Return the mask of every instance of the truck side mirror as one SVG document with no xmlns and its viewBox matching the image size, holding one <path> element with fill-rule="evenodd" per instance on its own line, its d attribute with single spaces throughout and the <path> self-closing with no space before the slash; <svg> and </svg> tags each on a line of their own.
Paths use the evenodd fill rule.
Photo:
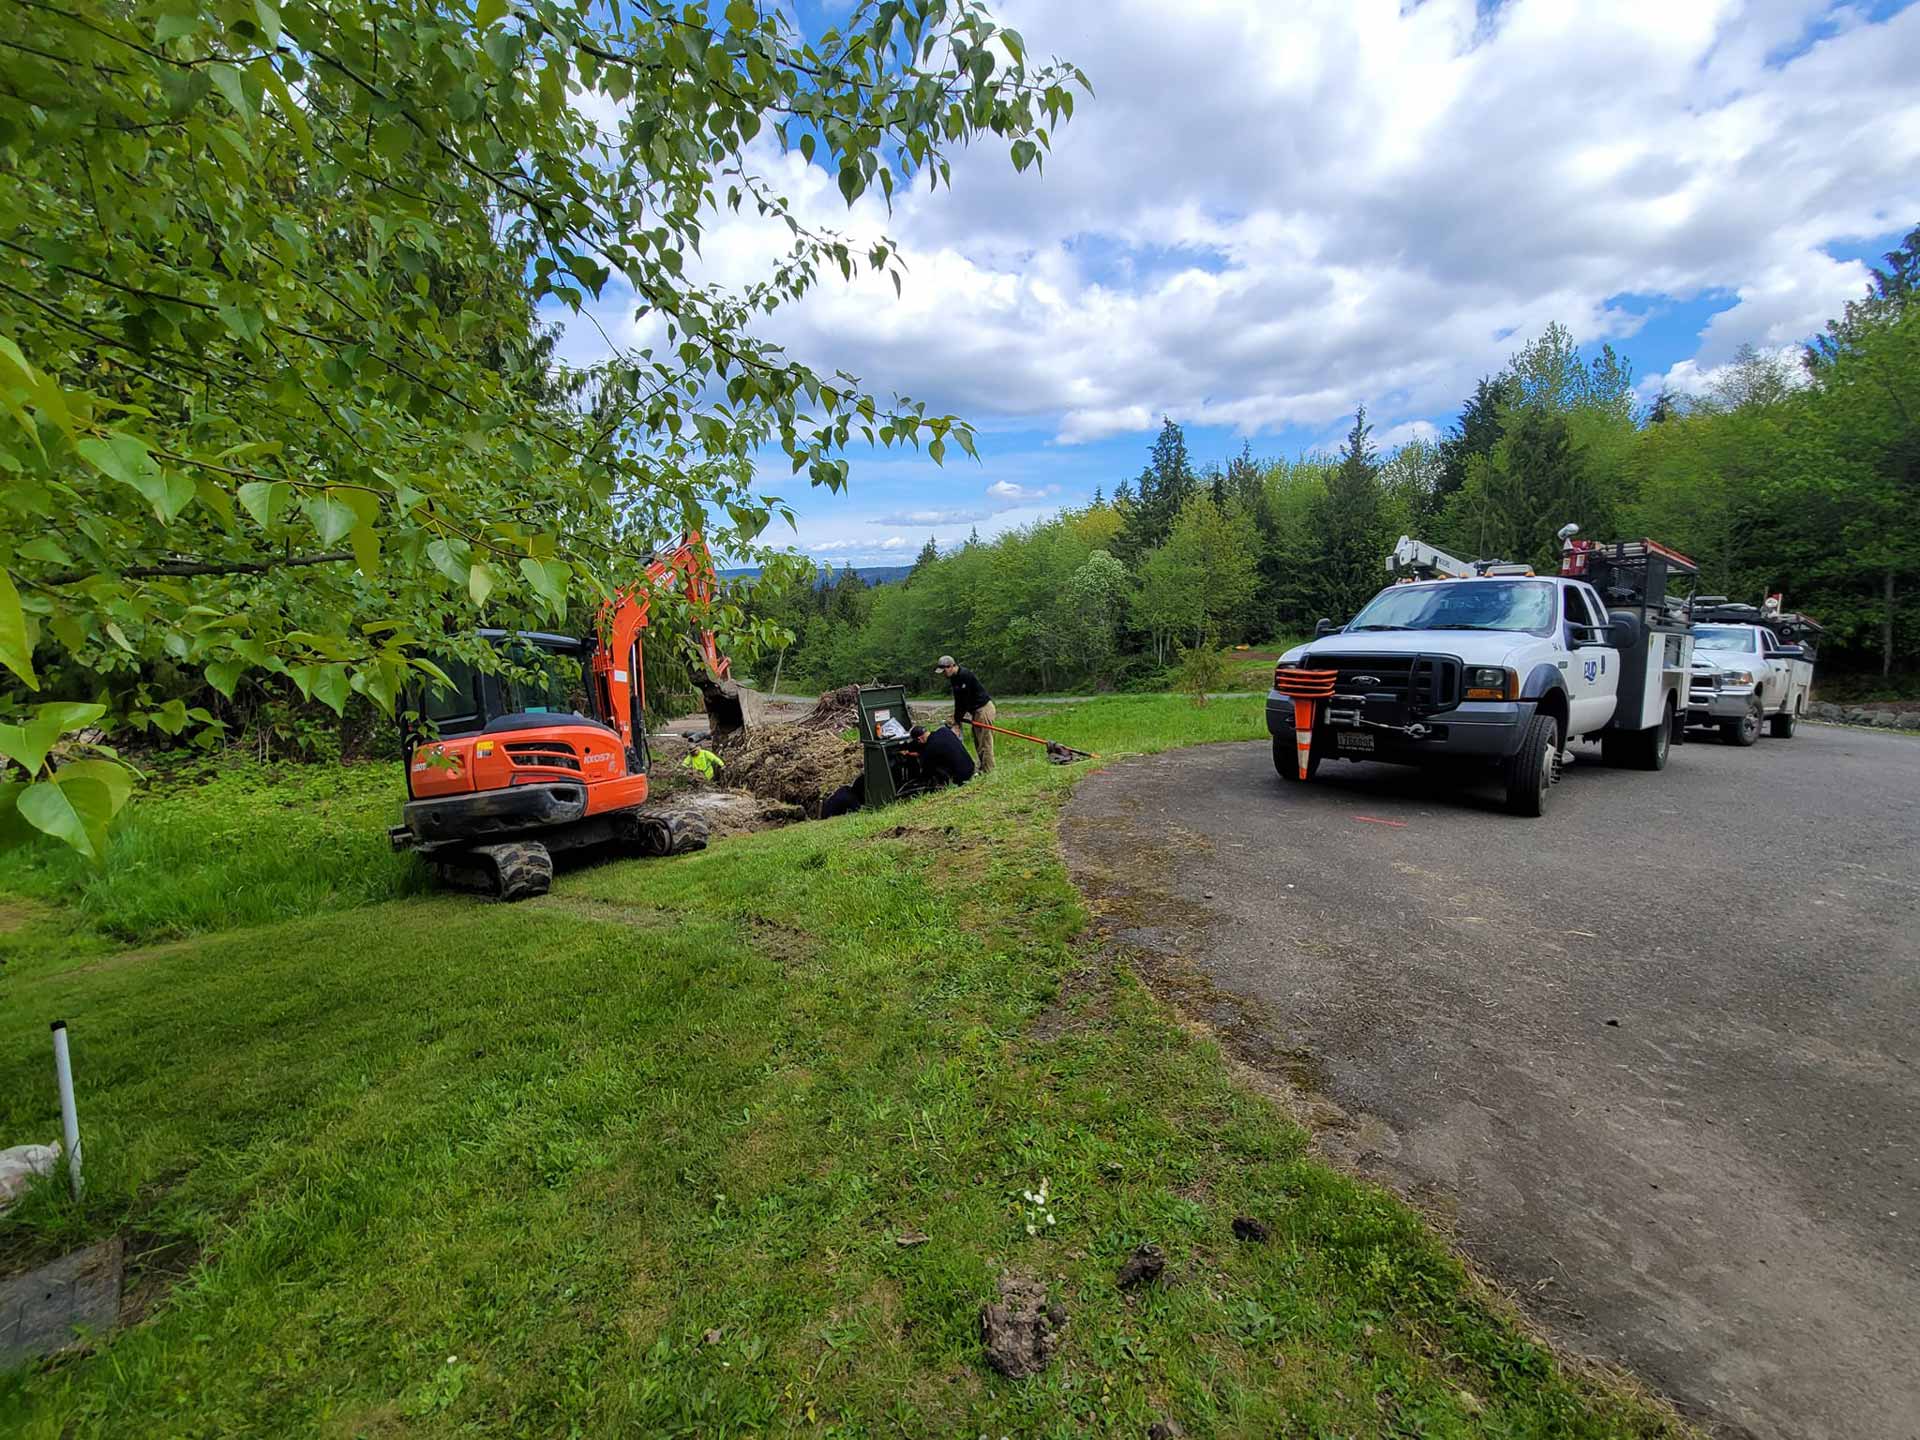
<svg viewBox="0 0 1920 1440">
<path fill-rule="evenodd" d="M 1319 638 L 1337 632 L 1339 628 L 1329 617 L 1322 617 L 1317 620 L 1315 628 L 1315 637 Z"/>
<path fill-rule="evenodd" d="M 1806 652 L 1803 646 L 1795 644 L 1781 646 L 1772 653 L 1776 655 L 1788 658 L 1804 658 Z"/>
<path fill-rule="evenodd" d="M 1624 653 L 1633 649 L 1639 642 L 1642 636 L 1641 623 L 1634 615 L 1623 613 L 1611 613 L 1605 630 L 1603 642 Z"/>
</svg>

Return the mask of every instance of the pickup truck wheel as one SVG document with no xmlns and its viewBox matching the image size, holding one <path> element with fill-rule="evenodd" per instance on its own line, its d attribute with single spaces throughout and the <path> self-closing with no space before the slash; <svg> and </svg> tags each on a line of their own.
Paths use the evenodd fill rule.
<svg viewBox="0 0 1920 1440">
<path fill-rule="evenodd" d="M 1743 748 L 1756 744 L 1762 733 L 1764 715 L 1762 703 L 1756 698 L 1746 712 L 1738 719 L 1724 721 L 1721 726 L 1722 736 L 1726 743 Z"/>
<path fill-rule="evenodd" d="M 1797 717 L 1790 710 L 1771 716 L 1769 727 L 1769 736 L 1778 739 L 1790 739 L 1794 736 Z"/>
<path fill-rule="evenodd" d="M 1290 737 L 1274 736 L 1272 740 L 1272 752 L 1276 771 L 1285 780 L 1299 782 L 1296 742 Z M 1321 756 L 1316 752 L 1309 755 L 1306 778 L 1311 781 L 1319 767 Z"/>
<path fill-rule="evenodd" d="M 1520 748 L 1502 764 L 1506 807 L 1512 814 L 1535 817 L 1545 814 L 1548 792 L 1558 777 L 1560 742 L 1557 724 L 1551 717 L 1536 715 L 1529 720 Z"/>
</svg>

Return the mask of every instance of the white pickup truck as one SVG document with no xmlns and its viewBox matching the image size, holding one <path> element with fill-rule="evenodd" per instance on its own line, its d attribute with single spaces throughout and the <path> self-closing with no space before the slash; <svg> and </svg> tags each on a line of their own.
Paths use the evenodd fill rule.
<svg viewBox="0 0 1920 1440">
<path fill-rule="evenodd" d="M 1462 758 L 1498 766 L 1511 812 L 1542 815 L 1566 745 L 1577 737 L 1600 739 L 1607 762 L 1654 770 L 1664 769 L 1674 729 L 1685 706 L 1692 645 L 1688 622 L 1665 601 L 1665 576 L 1694 570 L 1687 558 L 1648 542 L 1568 547 L 1570 574 L 1542 577 L 1523 566 L 1460 562 L 1404 539 L 1395 556 L 1421 554 L 1443 578 L 1403 580 L 1381 591 L 1342 628 L 1324 620 L 1313 642 L 1286 651 L 1277 664 L 1266 710 L 1276 769 L 1287 780 L 1308 780 L 1327 758 L 1429 765 Z"/>
<path fill-rule="evenodd" d="M 1791 738 L 1809 700 L 1814 668 L 1803 645 L 1784 643 L 1765 625 L 1754 623 L 1698 623 L 1694 626 L 1695 652 L 1687 708 L 1688 726 L 1717 728 L 1727 743 L 1749 747 L 1759 739 L 1763 725 L 1774 738 Z"/>
</svg>

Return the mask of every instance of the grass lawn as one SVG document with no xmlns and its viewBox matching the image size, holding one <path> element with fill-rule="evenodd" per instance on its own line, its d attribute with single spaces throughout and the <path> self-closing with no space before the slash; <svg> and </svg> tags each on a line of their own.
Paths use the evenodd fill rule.
<svg viewBox="0 0 1920 1440">
<path fill-rule="evenodd" d="M 0 882 L 33 903 L 16 907 L 0 1007 L 0 1144 L 56 1135 L 46 1022 L 70 1021 L 91 1182 L 83 1205 L 46 1185 L 0 1222 L 0 1272 L 110 1231 L 197 1245 L 200 1260 L 148 1319 L 89 1351 L 0 1379 L 0 1415 L 24 1435 L 1141 1435 L 1162 1415 L 1196 1435 L 1608 1436 L 1669 1434 L 1670 1420 L 1634 1396 L 1566 1370 L 1485 1301 L 1411 1211 L 1304 1155 L 1304 1134 L 1266 1100 L 1235 1084 L 1220 1056 L 1097 949 L 1057 854 L 1054 819 L 1081 767 L 1050 767 L 1010 740 L 1000 770 L 965 790 L 851 818 L 734 840 L 701 855 L 564 871 L 551 896 L 511 908 L 418 892 L 415 872 L 351 830 L 384 824 L 398 773 L 297 780 L 331 796 L 320 818 L 246 776 L 144 803 L 104 878 L 7 861 Z M 1045 733 L 1104 754 L 1260 734 L 1258 704 L 1128 697 L 1046 708 Z M 977 1317 L 1003 1267 L 1036 1275 L 1070 1313 L 1060 1354 L 1042 1376 L 1012 1382 L 982 1363 Z M 1122 1294 L 1112 1277 L 1134 1246 L 1151 1240 L 1169 1257 L 1161 1283 Z M 1243 1213 L 1272 1225 L 1267 1244 L 1233 1239 Z M 217 791 L 234 828 L 208 831 L 203 807 Z"/>
</svg>

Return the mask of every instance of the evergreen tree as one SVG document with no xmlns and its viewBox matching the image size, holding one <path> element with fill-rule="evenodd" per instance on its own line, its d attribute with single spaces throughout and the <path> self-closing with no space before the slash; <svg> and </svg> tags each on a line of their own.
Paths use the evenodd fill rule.
<svg viewBox="0 0 1920 1440">
<path fill-rule="evenodd" d="M 1245 441 L 1241 451 L 1228 462 L 1224 478 L 1225 500 L 1237 505 L 1250 516 L 1255 514 L 1264 490 L 1262 470 L 1252 456 L 1250 441 Z"/>
<path fill-rule="evenodd" d="M 1116 554 L 1128 562 L 1163 544 L 1170 533 L 1182 507 L 1198 487 L 1181 427 L 1169 418 L 1163 418 L 1163 427 L 1152 448 L 1148 462 L 1136 483 L 1138 498 L 1116 543 Z"/>
<path fill-rule="evenodd" d="M 1335 618 L 1351 617 L 1381 586 L 1383 560 L 1391 541 L 1382 534 L 1380 469 L 1363 405 L 1338 456 L 1338 466 L 1328 478 L 1326 489 L 1312 511 L 1310 527 L 1317 552 L 1315 589 L 1325 614 Z"/>
<path fill-rule="evenodd" d="M 1442 501 L 1459 490 L 1466 482 L 1470 457 L 1490 455 L 1500 438 L 1504 410 L 1517 399 L 1517 389 L 1509 375 L 1481 378 L 1458 419 L 1441 445 L 1441 466 L 1436 487 L 1437 498 Z"/>
<path fill-rule="evenodd" d="M 919 553 L 907 579 L 910 582 L 938 560 L 939 552 L 934 539 L 931 534 Z"/>
<path fill-rule="evenodd" d="M 1804 353 L 1806 368 L 1815 373 L 1858 345 L 1863 334 L 1899 319 L 1920 299 L 1920 225 L 1909 231 L 1899 248 L 1884 255 L 1884 265 L 1872 269 L 1867 294 L 1861 300 L 1847 302 L 1840 318 L 1828 321 L 1825 331 Z"/>
</svg>

